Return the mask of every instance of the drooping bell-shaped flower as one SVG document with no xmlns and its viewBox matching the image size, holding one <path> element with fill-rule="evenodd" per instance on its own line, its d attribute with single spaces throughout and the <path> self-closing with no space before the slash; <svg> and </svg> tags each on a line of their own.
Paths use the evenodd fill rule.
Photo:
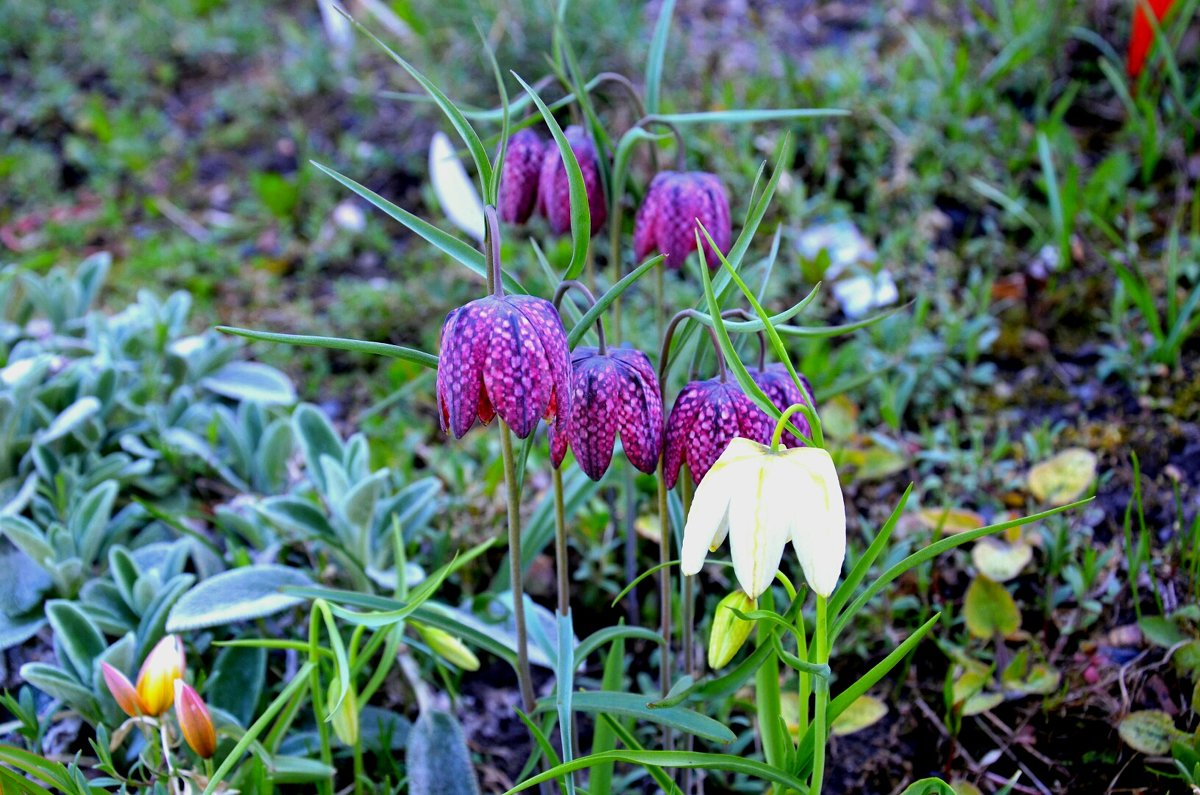
<svg viewBox="0 0 1200 795">
<path fill-rule="evenodd" d="M 546 218 L 553 233 L 559 235 L 568 233 L 571 228 L 571 215 L 568 178 L 564 162 L 557 146 L 547 145 L 544 149 L 541 171 L 538 183 L 538 209 Z M 573 125 L 564 130 L 564 134 L 581 169 L 591 218 L 591 234 L 595 235 L 603 226 L 607 218 L 607 214 L 595 145 L 581 126 Z"/>
<path fill-rule="evenodd" d="M 449 312 L 442 328 L 442 348 L 438 363 L 436 386 L 442 429 L 461 439 L 479 418 L 485 425 L 498 415 L 521 439 L 527 437 L 536 427 L 539 420 L 570 416 L 571 394 L 570 354 L 564 327 L 551 301 L 524 295 L 488 295 Z"/>
<path fill-rule="evenodd" d="M 750 369 L 749 374 L 770 400 L 782 413 L 795 404 L 815 406 L 811 385 L 803 374 L 798 374 L 801 380 L 802 388 L 796 384 L 787 368 L 783 364 L 775 363 L 760 369 Z M 802 413 L 794 413 L 789 419 L 789 423 L 806 436 L 811 437 L 811 429 L 807 419 Z M 786 447 L 791 448 L 803 446 L 803 442 L 785 428 L 780 440 Z"/>
<path fill-rule="evenodd" d="M 703 225 L 724 255 L 730 250 L 732 239 L 731 217 L 728 199 L 720 180 L 712 173 L 664 171 L 655 176 L 636 215 L 634 236 L 635 254 L 641 260 L 656 252 L 665 255 L 667 267 L 679 270 L 688 254 L 696 250 L 697 220 Z M 719 259 L 701 232 L 706 262 L 711 270 L 720 267 Z"/>
<path fill-rule="evenodd" d="M 778 570 L 784 547 L 791 540 L 807 582 L 816 593 L 828 598 L 837 583 L 845 556 L 846 522 L 844 501 L 836 469 L 828 452 L 820 448 L 772 449 L 747 438 L 733 439 L 696 490 L 684 530 L 680 569 L 685 576 L 698 573 L 709 551 L 715 551 L 728 535 L 735 574 L 742 589 L 753 600 L 767 589 Z"/>
<path fill-rule="evenodd" d="M 539 178 L 541 172 L 545 148 L 544 140 L 533 129 L 522 129 L 508 139 L 500 180 L 497 211 L 501 221 L 512 224 L 523 224 L 530 218 L 537 204 Z"/>
<path fill-rule="evenodd" d="M 686 462 L 694 482 L 699 484 L 732 440 L 738 436 L 764 443 L 769 443 L 775 424 L 734 382 L 713 379 L 689 382 L 678 394 L 666 425 L 664 471 L 667 488 L 674 488 L 680 468 Z"/>
<path fill-rule="evenodd" d="M 662 401 L 657 377 L 647 356 L 640 351 L 627 347 L 608 348 L 602 354 L 598 348 L 580 347 L 573 352 L 572 396 L 571 419 L 565 428 L 554 427 L 550 431 L 552 462 L 556 468 L 561 464 L 569 443 L 581 468 L 588 477 L 597 481 L 605 474 L 611 462 L 616 437 L 619 433 L 624 451 L 631 463 L 642 472 L 651 473 L 656 469 L 662 447 L 663 429 Z"/>
<path fill-rule="evenodd" d="M 182 642 L 177 635 L 168 635 L 157 643 L 143 663 L 137 679 L 136 689 L 147 715 L 155 717 L 159 716 L 173 705 L 175 696 L 175 680 L 183 678 L 186 667 L 185 657 Z"/>
<path fill-rule="evenodd" d="M 214 724 L 209 709 L 196 690 L 181 679 L 177 679 L 174 684 L 174 696 L 176 717 L 184 739 L 196 754 L 204 759 L 210 759 L 216 753 L 217 741 Z"/>
</svg>

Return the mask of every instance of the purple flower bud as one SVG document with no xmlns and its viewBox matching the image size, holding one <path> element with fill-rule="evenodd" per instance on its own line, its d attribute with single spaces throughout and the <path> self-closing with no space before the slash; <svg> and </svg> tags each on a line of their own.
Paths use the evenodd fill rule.
<svg viewBox="0 0 1200 795">
<path fill-rule="evenodd" d="M 666 428 L 664 470 L 667 488 L 674 488 L 680 468 L 685 461 L 694 480 L 698 485 L 734 437 L 738 436 L 769 445 L 775 422 L 747 396 L 735 382 L 713 379 L 689 382 L 680 392 L 672 409 Z"/>
<path fill-rule="evenodd" d="M 551 231 L 558 236 L 570 232 L 570 211 L 569 186 L 565 165 L 557 146 L 547 145 L 544 151 L 538 188 L 538 209 L 547 218 Z M 568 126 L 564 132 L 582 172 L 591 218 L 591 234 L 595 235 L 606 221 L 607 213 L 600 178 L 595 145 L 580 126 Z"/>
<path fill-rule="evenodd" d="M 662 447 L 663 425 L 662 401 L 657 378 L 649 359 L 640 351 L 629 348 L 610 348 L 603 355 L 595 348 L 577 348 L 573 354 L 573 391 L 570 421 L 566 427 L 552 427 L 550 434 L 553 466 L 558 467 L 564 458 L 569 441 L 581 469 L 593 480 L 600 480 L 610 465 L 616 436 L 618 432 L 627 458 L 640 472 L 651 473 L 656 469 Z"/>
<path fill-rule="evenodd" d="M 732 237 L 731 219 L 728 199 L 718 177 L 706 172 L 682 172 L 663 171 L 654 177 L 635 219 L 634 243 L 636 256 L 641 260 L 656 252 L 666 255 L 668 268 L 680 269 L 688 254 L 696 250 L 697 219 L 704 226 L 724 255 L 730 250 Z M 701 232 L 705 259 L 710 269 L 719 268 L 720 260 Z"/>
<path fill-rule="evenodd" d="M 466 434 L 477 418 L 486 425 L 497 414 L 521 438 L 528 437 L 542 417 L 551 422 L 556 416 L 569 417 L 571 401 L 570 354 L 563 325 L 551 301 L 524 295 L 482 297 L 448 313 L 442 329 L 442 349 L 438 365 L 436 389 L 442 428 L 459 438 Z"/>
<path fill-rule="evenodd" d="M 753 369 L 749 370 L 750 376 L 779 410 L 783 412 L 793 405 L 807 403 L 816 406 L 811 386 L 804 374 L 799 374 L 803 387 L 803 392 L 795 383 L 785 365 L 776 362 L 761 370 Z M 803 435 L 811 437 L 811 429 L 807 419 L 802 413 L 795 413 L 788 419 Z M 802 447 L 804 443 L 785 428 L 781 438 L 782 444 L 788 448 Z"/>
<path fill-rule="evenodd" d="M 531 217 L 537 201 L 539 179 L 545 147 L 541 137 L 531 129 L 524 129 L 509 138 L 501 174 L 498 199 L 498 215 L 503 222 L 513 224 L 524 224 Z"/>
</svg>

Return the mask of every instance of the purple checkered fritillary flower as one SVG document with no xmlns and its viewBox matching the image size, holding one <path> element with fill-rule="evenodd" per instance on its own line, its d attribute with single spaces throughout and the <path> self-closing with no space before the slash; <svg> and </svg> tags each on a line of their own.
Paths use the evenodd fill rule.
<svg viewBox="0 0 1200 795">
<path fill-rule="evenodd" d="M 562 322 L 551 301 L 524 295 L 492 295 L 470 302 L 450 312 L 444 321 L 436 384 L 439 413 L 443 429 L 461 439 L 479 418 L 486 425 L 497 415 L 521 438 L 527 437 L 536 427 L 540 418 L 570 417 L 571 395 L 571 373 L 570 354 Z"/>
<path fill-rule="evenodd" d="M 616 437 L 619 432 L 625 455 L 638 470 L 650 474 L 656 469 L 662 447 L 663 429 L 662 401 L 658 381 L 646 354 L 631 348 L 609 348 L 602 354 L 598 348 L 577 348 L 572 355 L 573 385 L 571 416 L 566 428 L 552 427 L 550 434 L 552 462 L 557 468 L 565 456 L 569 441 L 580 467 L 589 478 L 599 481 L 610 465 Z"/>
<path fill-rule="evenodd" d="M 728 199 L 720 180 L 712 173 L 663 171 L 654 177 L 635 219 L 634 243 L 636 256 L 641 260 L 656 252 L 666 255 L 668 267 L 679 270 L 688 254 L 696 250 L 696 220 L 702 224 L 724 255 L 730 250 L 732 237 L 731 219 Z M 710 269 L 719 268 L 720 260 L 701 232 L 705 260 Z"/>
<path fill-rule="evenodd" d="M 804 374 L 798 374 L 803 385 L 803 391 L 798 387 L 785 366 L 776 362 L 761 369 L 749 369 L 750 376 L 779 410 L 783 412 L 793 405 L 804 404 L 816 407 L 811 386 Z M 795 413 L 788 419 L 800 432 L 811 438 L 811 429 L 807 419 L 802 413 Z M 781 438 L 781 443 L 788 448 L 804 447 L 803 442 L 785 428 Z"/>
<path fill-rule="evenodd" d="M 769 445 L 775 422 L 747 396 L 735 382 L 712 379 L 689 382 L 678 395 L 666 425 L 664 471 L 667 488 L 674 488 L 681 465 L 686 463 L 694 481 L 698 485 L 734 437 L 740 437 Z"/>
<path fill-rule="evenodd" d="M 539 180 L 545 148 L 542 138 L 531 129 L 523 129 L 509 138 L 501 174 L 498 199 L 498 215 L 503 222 L 518 225 L 526 223 L 534 211 L 537 201 Z"/>
<path fill-rule="evenodd" d="M 565 165 L 557 146 L 547 145 L 544 151 L 538 187 L 537 209 L 548 219 L 550 230 L 557 235 L 569 233 L 571 226 L 571 215 L 569 195 L 569 185 Z M 563 132 L 582 171 L 591 220 L 591 234 L 595 236 L 608 218 L 600 177 L 595 146 L 581 126 L 571 125 Z"/>
</svg>

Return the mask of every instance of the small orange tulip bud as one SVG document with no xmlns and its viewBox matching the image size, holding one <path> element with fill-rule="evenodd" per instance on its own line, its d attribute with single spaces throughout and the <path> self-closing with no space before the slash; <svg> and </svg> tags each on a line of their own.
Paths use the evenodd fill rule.
<svg viewBox="0 0 1200 795">
<path fill-rule="evenodd" d="M 137 691 L 147 714 L 155 717 L 159 716 L 172 706 L 175 697 L 174 682 L 184 676 L 186 665 L 182 643 L 178 636 L 168 634 L 153 648 L 140 669 L 137 681 Z"/>
<path fill-rule="evenodd" d="M 131 717 L 136 717 L 146 714 L 147 710 L 134 686 L 124 674 L 108 663 L 101 662 L 102 674 L 106 684 L 115 701 L 122 710 Z"/>
<path fill-rule="evenodd" d="M 189 747 L 202 758 L 209 759 L 215 754 L 217 744 L 215 730 L 210 711 L 195 689 L 180 679 L 175 679 L 173 688 L 176 716 L 183 736 Z"/>
</svg>

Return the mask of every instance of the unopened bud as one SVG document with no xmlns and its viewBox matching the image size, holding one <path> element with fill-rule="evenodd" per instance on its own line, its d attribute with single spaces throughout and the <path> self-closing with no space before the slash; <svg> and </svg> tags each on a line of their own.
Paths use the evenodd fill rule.
<svg viewBox="0 0 1200 795">
<path fill-rule="evenodd" d="M 195 689 L 180 679 L 175 679 L 174 686 L 175 713 L 185 741 L 197 755 L 204 759 L 210 759 L 215 754 L 217 743 L 215 730 L 210 711 Z"/>
<path fill-rule="evenodd" d="M 101 662 L 102 675 L 111 694 L 118 705 L 129 717 L 136 717 L 147 714 L 147 710 L 134 686 L 125 675 L 107 662 Z"/>
<path fill-rule="evenodd" d="M 722 668 L 730 662 L 748 638 L 754 622 L 739 618 L 733 611 L 735 609 L 743 613 L 756 609 L 758 603 L 739 588 L 721 600 L 716 609 L 712 625 L 707 654 L 709 669 L 716 670 Z"/>
<path fill-rule="evenodd" d="M 440 629 L 412 622 L 425 643 L 437 654 L 447 662 L 465 671 L 477 671 L 480 667 L 480 662 L 471 650 L 459 639 Z"/>
<path fill-rule="evenodd" d="M 359 737 L 359 713 L 356 693 L 353 688 L 347 691 L 338 705 L 338 701 L 341 695 L 340 679 L 335 678 L 330 684 L 328 692 L 328 707 L 333 710 L 332 715 L 332 725 L 335 734 L 340 741 L 347 746 L 353 746 L 357 744 Z"/>
</svg>

